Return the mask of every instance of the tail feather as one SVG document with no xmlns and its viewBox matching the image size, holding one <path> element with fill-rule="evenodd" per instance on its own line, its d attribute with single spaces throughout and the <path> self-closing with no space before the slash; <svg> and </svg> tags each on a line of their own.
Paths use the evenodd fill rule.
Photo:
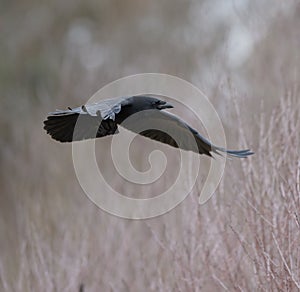
<svg viewBox="0 0 300 292">
<path fill-rule="evenodd" d="M 230 156 L 230 157 L 245 158 L 254 154 L 250 149 L 240 150 L 228 150 L 224 148 L 214 146 L 213 148 L 212 146 L 212 151 L 220 155 L 222 153 L 224 153 Z"/>
</svg>

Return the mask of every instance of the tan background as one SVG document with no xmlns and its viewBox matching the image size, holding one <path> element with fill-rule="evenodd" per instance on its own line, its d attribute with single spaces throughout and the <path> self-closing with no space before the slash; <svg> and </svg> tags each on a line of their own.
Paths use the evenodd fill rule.
<svg viewBox="0 0 300 292">
<path fill-rule="evenodd" d="M 0 11 L 0 90 L 1 94 L 0 123 L 1 130 L 0 149 L 0 291 L 77 291 L 82 283 L 86 291 L 228 291 L 295 291 L 300 284 L 299 191 L 299 87 L 300 7 L 298 1 L 246 1 L 140 1 L 95 1 L 42 1 L 29 0 L 25 1 L 3 1 Z M 50 140 L 42 128 L 42 122 L 48 112 L 58 108 L 81 105 L 96 91 L 109 82 L 127 75 L 146 72 L 155 72 L 175 75 L 193 83 L 207 94 L 219 113 L 224 125 L 230 148 L 250 146 L 257 154 L 247 161 L 233 160 L 228 163 L 222 184 L 211 200 L 202 207 L 197 204 L 199 190 L 195 190 L 182 204 L 164 216 L 145 221 L 121 220 L 100 210 L 90 202 L 81 189 L 74 172 L 70 145 L 62 145 Z M 108 149 L 110 137 L 96 143 L 102 165 L 110 177 L 114 177 L 111 161 L 101 157 L 101 149 Z M 134 160 L 142 170 L 145 165 L 143 151 L 135 152 Z M 152 149 L 143 139 L 137 139 L 143 148 Z M 186 117 L 191 124 L 195 123 L 191 117 Z"/>
</svg>

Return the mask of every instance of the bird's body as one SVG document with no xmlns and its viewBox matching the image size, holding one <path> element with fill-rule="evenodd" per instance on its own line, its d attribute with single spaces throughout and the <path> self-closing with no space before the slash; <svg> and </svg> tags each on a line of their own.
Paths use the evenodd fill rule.
<svg viewBox="0 0 300 292">
<path fill-rule="evenodd" d="M 211 152 L 217 153 L 222 152 L 235 157 L 246 157 L 254 153 L 249 150 L 244 150 L 236 151 L 223 149 L 212 144 L 186 123 L 174 115 L 161 110 L 174 107 L 168 103 L 159 99 L 158 96 L 147 95 L 135 96 L 105 100 L 98 103 L 93 104 L 66 110 L 58 110 L 48 115 L 47 120 L 44 121 L 44 128 L 51 137 L 60 142 L 69 142 L 102 137 L 118 133 L 118 124 L 127 129 L 149 138 L 169 145 L 181 149 L 211 156 Z"/>
</svg>

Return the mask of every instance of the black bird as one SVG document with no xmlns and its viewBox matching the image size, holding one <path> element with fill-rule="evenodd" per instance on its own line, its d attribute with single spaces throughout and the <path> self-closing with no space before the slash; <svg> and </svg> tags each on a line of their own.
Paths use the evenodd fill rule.
<svg viewBox="0 0 300 292">
<path fill-rule="evenodd" d="M 243 150 L 228 150 L 214 145 L 204 138 L 198 132 L 176 116 L 162 110 L 174 107 L 165 101 L 159 99 L 160 96 L 148 95 L 135 96 L 105 100 L 97 103 L 66 110 L 57 110 L 49 114 L 47 118 L 44 122 L 44 128 L 51 137 L 60 142 L 69 142 L 101 137 L 118 133 L 118 124 L 127 129 L 149 138 L 169 145 L 181 149 L 211 156 L 211 152 L 219 154 L 222 152 L 228 154 L 229 156 L 243 158 L 253 154 L 249 149 Z"/>
</svg>

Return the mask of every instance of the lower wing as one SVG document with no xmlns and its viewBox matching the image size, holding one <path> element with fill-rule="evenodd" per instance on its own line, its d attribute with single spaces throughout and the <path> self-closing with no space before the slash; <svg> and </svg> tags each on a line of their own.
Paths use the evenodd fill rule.
<svg viewBox="0 0 300 292">
<path fill-rule="evenodd" d="M 155 111 L 144 111 L 143 117 L 136 121 L 133 120 L 130 124 L 120 124 L 128 129 L 141 135 L 162 143 L 167 144 L 173 147 L 205 155 L 212 156 L 211 153 L 219 154 L 224 153 L 232 157 L 236 157 L 243 158 L 253 154 L 249 149 L 243 150 L 228 150 L 224 148 L 216 146 L 203 137 L 194 129 L 189 126 L 182 120 L 172 114 L 166 112 L 154 110 Z"/>
</svg>

